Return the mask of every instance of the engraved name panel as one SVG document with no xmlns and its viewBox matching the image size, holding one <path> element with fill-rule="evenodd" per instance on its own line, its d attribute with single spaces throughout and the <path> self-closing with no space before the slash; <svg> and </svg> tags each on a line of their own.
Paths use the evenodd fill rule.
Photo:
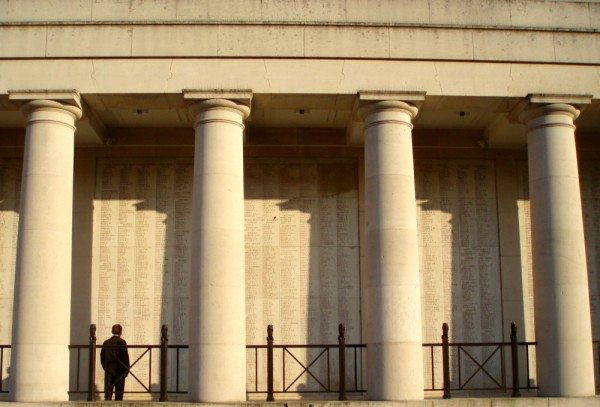
<svg viewBox="0 0 600 407">
<path fill-rule="evenodd" d="M 415 167 L 415 175 L 422 290 L 423 342 L 440 342 L 442 322 L 447 322 L 450 327 L 450 340 L 454 342 L 502 341 L 502 322 L 495 176 L 493 163 L 488 161 L 434 160 L 417 160 Z M 436 373 L 432 383 L 430 354 L 425 354 L 425 383 L 440 388 L 442 384 L 441 367 L 441 351 L 434 349 L 434 368 Z M 473 362 L 465 359 L 461 367 L 463 375 L 469 376 L 478 368 Z M 452 356 L 451 380 L 458 380 L 456 357 Z M 474 356 L 482 363 L 486 349 L 473 351 Z M 479 381 L 478 385 L 488 385 L 489 378 L 480 375 L 473 379 Z M 487 365 L 493 371 L 492 365 L 499 361 L 491 360 Z"/>
<path fill-rule="evenodd" d="M 335 343 L 337 339 L 337 323 L 345 322 L 347 342 L 360 342 L 360 323 L 357 166 L 354 161 L 335 162 L 329 160 L 292 163 L 287 161 L 247 162 L 245 170 L 245 205 L 247 344 L 265 344 L 266 324 L 274 324 L 277 343 Z M 187 344 L 191 236 L 190 236 L 193 170 L 192 160 L 164 159 L 98 159 L 94 216 L 93 290 L 93 319 L 97 321 L 99 340 L 109 336 L 112 323 L 123 324 L 125 339 L 132 344 L 158 344 L 161 324 L 169 324 L 170 344 Z M 156 386 L 159 371 L 156 356 L 152 362 L 152 377 L 148 376 L 149 359 L 145 355 L 133 368 L 141 381 Z M 248 385 L 251 389 L 255 383 L 254 357 L 248 356 Z M 180 388 L 185 388 L 187 360 L 180 360 Z M 290 365 L 287 372 L 289 376 L 303 372 L 301 366 Z M 315 385 L 309 380 L 298 380 L 294 389 Z M 127 380 L 128 390 L 143 390 L 134 380 Z M 316 374 L 324 373 L 324 364 L 319 362 L 314 365 Z M 259 371 L 264 372 L 264 355 L 259 355 Z M 313 357 L 312 351 L 296 354 L 303 359 Z M 132 355 L 134 359 L 143 352 L 135 350 Z M 265 378 L 259 377 L 262 387 Z M 281 384 L 281 374 L 276 379 Z"/>
<path fill-rule="evenodd" d="M 97 333 L 100 343 L 110 335 L 111 326 L 116 323 L 122 324 L 124 330 L 123 337 L 131 344 L 160 344 L 160 326 L 166 323 L 169 327 L 169 344 L 188 344 L 188 315 L 190 260 L 191 206 L 193 163 L 188 159 L 99 159 L 97 163 L 94 214 L 92 317 L 98 327 Z M 158 390 L 158 354 L 154 354 L 151 361 L 149 354 L 144 354 L 145 349 L 130 349 L 130 356 L 133 362 L 139 358 L 132 370 L 142 383 L 154 390 Z M 180 360 L 179 386 L 185 389 L 187 380 L 187 360 Z M 126 381 L 128 391 L 141 391 L 145 390 L 135 379 Z M 175 378 L 176 361 L 168 367 Z M 98 381 L 104 377 L 99 367 Z"/>
<path fill-rule="evenodd" d="M 0 344 L 11 344 L 13 305 L 15 270 L 19 215 L 22 164 L 21 160 L 9 159 L 0 159 Z M 0 368 L 3 378 L 9 378 L 11 350 L 5 350 Z M 8 381 L 5 381 L 3 389 L 7 390 Z"/>
<path fill-rule="evenodd" d="M 253 344 L 265 344 L 267 324 L 273 324 L 275 341 L 280 344 L 320 344 L 337 342 L 337 327 L 340 322 L 345 324 L 347 343 L 360 342 L 360 305 L 358 223 L 358 170 L 356 162 L 268 160 L 250 159 L 245 164 L 245 209 L 247 335 L 247 342 Z M 287 388 L 304 369 L 289 355 L 275 352 L 275 366 L 281 366 L 282 358 L 286 357 L 286 380 L 284 384 L 280 369 L 275 371 L 275 389 Z M 266 388 L 264 356 L 261 352 L 258 357 L 259 378 L 255 376 L 255 355 L 248 354 L 248 388 Z M 305 373 L 289 390 L 319 389 L 318 383 Z M 292 354 L 304 363 L 311 361 L 321 350 L 305 350 L 293 349 Z M 325 379 L 325 358 L 314 363 L 311 371 L 320 381 Z M 332 384 L 337 386 L 337 376 L 333 373 Z M 338 363 L 334 357 L 331 363 Z"/>
</svg>

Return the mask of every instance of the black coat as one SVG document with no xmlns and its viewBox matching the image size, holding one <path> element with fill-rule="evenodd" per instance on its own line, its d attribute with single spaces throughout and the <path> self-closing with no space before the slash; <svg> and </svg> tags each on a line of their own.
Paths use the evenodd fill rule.
<svg viewBox="0 0 600 407">
<path fill-rule="evenodd" d="M 125 340 L 116 335 L 104 341 L 101 352 L 101 365 L 105 371 L 113 375 L 123 374 L 127 377 L 129 366 L 129 355 L 126 346 L 127 344 Z"/>
</svg>

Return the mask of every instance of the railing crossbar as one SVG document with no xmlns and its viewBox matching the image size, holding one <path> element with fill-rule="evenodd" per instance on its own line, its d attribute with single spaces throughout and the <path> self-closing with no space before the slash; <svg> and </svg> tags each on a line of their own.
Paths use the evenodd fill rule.
<svg viewBox="0 0 600 407">
<path fill-rule="evenodd" d="M 496 380 L 491 376 L 487 369 L 483 368 L 500 349 L 502 345 L 498 345 L 494 350 L 481 364 L 466 350 L 464 345 L 458 347 L 459 356 L 461 351 L 473 361 L 478 367 L 472 375 L 463 383 L 460 386 L 461 389 L 464 389 L 468 384 L 480 371 L 486 375 L 497 385 L 499 389 L 502 389 L 502 385 Z"/>
<path fill-rule="evenodd" d="M 147 347 L 147 349 L 129 366 L 128 371 L 129 374 L 147 391 L 145 392 L 151 392 L 151 389 L 144 384 L 138 377 L 135 373 L 130 370 L 146 355 L 146 354 L 150 352 L 150 361 L 149 366 L 151 366 L 151 347 Z M 134 345 L 131 347 L 138 348 L 145 348 L 142 346 L 138 346 Z M 151 375 L 149 375 L 149 380 L 151 380 Z"/>
<path fill-rule="evenodd" d="M 283 362 L 285 365 L 285 353 L 289 354 L 303 369 L 303 370 L 294 380 L 289 386 L 285 387 L 285 382 L 284 385 L 284 391 L 287 392 L 300 378 L 305 373 L 307 373 L 317 381 L 317 382 L 325 391 L 329 391 L 329 388 L 322 383 L 310 370 L 310 366 L 311 368 L 323 354 L 328 353 L 328 348 L 323 349 L 312 361 L 308 366 L 304 366 L 304 364 L 294 355 L 289 351 L 287 347 L 283 347 L 284 351 L 284 358 Z M 295 345 L 294 348 L 298 348 Z"/>
</svg>

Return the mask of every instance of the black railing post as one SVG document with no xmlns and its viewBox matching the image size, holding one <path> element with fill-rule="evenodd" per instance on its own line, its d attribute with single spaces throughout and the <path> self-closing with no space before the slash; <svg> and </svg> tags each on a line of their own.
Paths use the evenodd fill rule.
<svg viewBox="0 0 600 407">
<path fill-rule="evenodd" d="M 513 388 L 512 397 L 520 397 L 519 374 L 518 349 L 517 333 L 517 329 L 516 325 L 513 321 L 511 324 L 511 332 L 510 336 L 511 342 L 511 348 L 512 370 L 512 374 Z"/>
<path fill-rule="evenodd" d="M 91 324 L 89 329 L 90 333 L 89 340 L 89 357 L 88 380 L 88 394 L 87 401 L 95 401 L 95 376 L 96 354 L 96 340 L 97 342 L 96 333 L 96 324 Z"/>
<path fill-rule="evenodd" d="M 443 327 L 442 328 L 443 332 L 442 339 L 442 352 L 443 374 L 443 398 L 447 399 L 451 398 L 450 389 L 450 377 L 449 354 L 449 339 L 448 332 L 449 328 L 447 323 L 443 323 Z"/>
<path fill-rule="evenodd" d="M 273 344 L 274 340 L 273 335 L 273 325 L 268 325 L 267 330 L 268 335 L 266 339 L 267 339 L 267 390 L 268 392 L 266 401 L 275 401 L 274 397 L 273 376 Z"/>
<path fill-rule="evenodd" d="M 159 401 L 168 401 L 167 393 L 168 377 L 167 371 L 168 363 L 168 329 L 167 325 L 162 325 L 161 330 L 161 340 L 160 379 L 160 396 Z"/>
<path fill-rule="evenodd" d="M 339 400 L 347 400 L 346 387 L 346 373 L 345 340 L 345 329 L 344 325 L 340 323 L 338 327 L 339 337 L 338 335 L 339 355 Z"/>
</svg>

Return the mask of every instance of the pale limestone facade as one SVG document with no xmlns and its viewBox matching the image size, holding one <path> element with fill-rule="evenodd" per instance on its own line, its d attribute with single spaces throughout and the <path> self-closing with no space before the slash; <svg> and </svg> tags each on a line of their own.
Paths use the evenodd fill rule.
<svg viewBox="0 0 600 407">
<path fill-rule="evenodd" d="M 348 341 L 367 344 L 361 368 L 367 400 L 423 400 L 431 373 L 421 344 L 439 341 L 442 321 L 450 323 L 452 341 L 507 341 L 511 322 L 516 322 L 522 339 L 538 342 L 532 378 L 541 396 L 583 397 L 595 395 L 593 338 L 600 340 L 600 4 L 593 0 L 307 0 L 150 0 L 0 0 L 0 343 L 13 345 L 0 368 L 9 385 L 11 401 L 67 401 L 75 373 L 68 344 L 86 344 L 89 324 L 97 323 L 99 339 L 109 335 L 110 324 L 122 323 L 129 343 L 158 343 L 160 324 L 168 323 L 174 343 L 190 345 L 181 373 L 191 401 L 236 402 L 246 400 L 253 369 L 245 344 L 264 344 L 266 324 L 274 324 L 279 343 L 335 343 L 337 323 L 346 323 Z"/>
</svg>

